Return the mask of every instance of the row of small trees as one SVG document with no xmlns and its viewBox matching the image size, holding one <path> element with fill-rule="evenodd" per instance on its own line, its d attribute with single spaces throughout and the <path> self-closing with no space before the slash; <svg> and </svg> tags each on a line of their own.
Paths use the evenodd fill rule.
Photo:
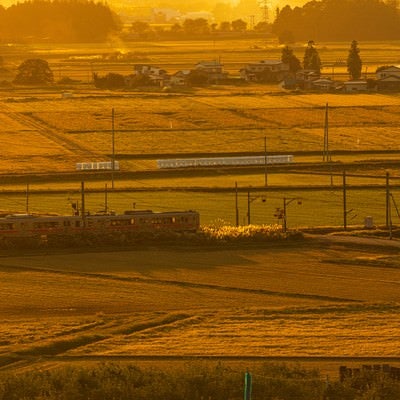
<svg viewBox="0 0 400 400">
<path fill-rule="evenodd" d="M 354 39 L 351 44 L 347 59 L 347 69 L 352 79 L 358 79 L 361 77 L 362 63 L 359 53 L 358 42 Z M 303 69 L 308 70 L 312 70 L 319 74 L 321 70 L 321 60 L 317 49 L 316 49 L 314 41 L 310 40 L 305 50 L 303 61 Z M 295 73 L 302 69 L 302 65 L 299 59 L 295 56 L 293 51 L 289 46 L 285 46 L 282 51 L 281 61 L 289 65 L 290 72 Z"/>
<path fill-rule="evenodd" d="M 224 33 L 231 32 L 242 33 L 248 30 L 248 23 L 242 19 L 238 19 L 231 21 L 224 21 L 218 24 L 216 23 L 209 23 L 207 19 L 203 18 L 198 18 L 194 19 L 187 19 L 180 23 L 174 23 L 170 28 L 159 27 L 161 26 L 153 27 L 147 22 L 139 20 L 132 22 L 130 32 L 144 38 L 150 38 L 156 36 L 166 36 L 171 35 L 176 37 L 184 35 L 188 37 L 207 35 L 217 33 Z M 256 24 L 252 29 L 254 32 L 270 32 L 270 25 L 263 21 Z"/>
</svg>

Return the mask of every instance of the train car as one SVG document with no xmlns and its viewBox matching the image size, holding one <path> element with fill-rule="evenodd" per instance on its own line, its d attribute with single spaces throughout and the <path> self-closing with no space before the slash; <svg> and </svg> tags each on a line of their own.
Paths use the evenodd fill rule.
<svg viewBox="0 0 400 400">
<path fill-rule="evenodd" d="M 97 235 L 117 233 L 127 233 L 138 234 L 146 232 L 154 233 L 161 232 L 194 232 L 198 230 L 200 226 L 200 217 L 198 212 L 194 211 L 156 212 L 148 210 L 127 210 L 123 214 L 103 213 L 67 216 L 59 216 L 24 214 L 11 214 L 0 218 L 0 240 L 24 239 L 35 238 L 45 240 L 50 237 L 55 236 L 64 237 L 78 235 L 86 232 Z"/>
</svg>

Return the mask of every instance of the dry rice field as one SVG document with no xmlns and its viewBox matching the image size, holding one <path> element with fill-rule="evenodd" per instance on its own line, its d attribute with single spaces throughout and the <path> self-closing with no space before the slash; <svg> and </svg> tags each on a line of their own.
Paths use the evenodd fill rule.
<svg viewBox="0 0 400 400">
<path fill-rule="evenodd" d="M 220 87 L 218 96 L 199 92 L 193 95 L 169 94 L 118 94 L 110 96 L 92 95 L 63 99 L 60 94 L 48 93 L 40 98 L 15 96 L 11 98 L 4 93 L 0 93 L 2 108 L 0 115 L 0 145 L 3 156 L 0 161 L 0 172 L 7 173 L 73 171 L 76 162 L 109 160 L 111 155 L 112 118 L 111 113 L 114 108 L 115 155 L 121 158 L 121 169 L 125 171 L 136 171 L 156 168 L 155 159 L 172 155 L 199 154 L 259 153 L 263 151 L 264 136 L 267 140 L 269 152 L 284 153 L 307 151 L 319 152 L 323 146 L 325 104 L 329 103 L 330 139 L 330 151 L 372 151 L 399 150 L 400 95 L 366 94 L 353 95 L 335 94 L 274 94 L 232 93 L 232 87 Z"/>
<path fill-rule="evenodd" d="M 346 357 L 349 362 L 356 357 L 398 357 L 400 319 L 399 306 L 400 259 L 396 248 L 341 242 L 320 242 L 315 239 L 303 243 L 239 249 L 229 248 L 154 248 L 117 251 L 98 250 L 94 252 L 59 253 L 2 254 L 0 261 L 1 286 L 0 299 L 0 363 L 3 369 L 37 367 L 50 362 L 54 365 L 64 361 L 82 362 L 95 358 L 103 361 L 117 357 L 129 359 L 152 359 L 156 363 L 166 359 L 180 360 L 183 356 L 192 357 L 234 358 L 253 357 L 263 359 L 285 357 L 302 357 L 311 362 L 315 356 L 324 359 L 318 363 L 323 366 L 335 357 Z"/>
</svg>

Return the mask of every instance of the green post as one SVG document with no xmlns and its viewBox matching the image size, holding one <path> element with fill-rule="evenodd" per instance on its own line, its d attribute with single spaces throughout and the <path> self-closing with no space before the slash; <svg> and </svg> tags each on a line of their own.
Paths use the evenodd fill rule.
<svg viewBox="0 0 400 400">
<path fill-rule="evenodd" d="M 245 376 L 244 395 L 244 400 L 251 400 L 252 384 L 252 377 L 250 373 L 246 371 Z"/>
</svg>

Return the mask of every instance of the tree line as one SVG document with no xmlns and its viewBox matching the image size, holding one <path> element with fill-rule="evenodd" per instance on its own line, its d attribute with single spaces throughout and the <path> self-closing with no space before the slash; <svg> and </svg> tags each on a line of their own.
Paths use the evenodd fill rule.
<svg viewBox="0 0 400 400">
<path fill-rule="evenodd" d="M 285 6 L 281 9 L 277 8 L 274 22 L 270 24 L 263 20 L 254 25 L 246 21 L 250 11 L 248 1 L 241 0 L 235 9 L 244 9 L 242 14 L 232 13 L 226 10 L 227 5 L 215 7 L 215 14 L 219 9 L 218 23 L 211 22 L 204 18 L 189 19 L 166 26 L 153 26 L 145 21 L 135 21 L 131 26 L 131 35 L 125 33 L 125 39 L 130 39 L 132 35 L 146 39 L 164 38 L 168 39 L 199 38 L 212 34 L 213 36 L 229 32 L 241 35 L 251 31 L 263 34 L 275 34 L 282 43 L 287 43 L 306 40 L 311 37 L 317 40 L 351 40 L 356 37 L 360 40 L 381 40 L 400 39 L 400 13 L 397 0 L 313 0 L 300 7 Z M 122 34 L 122 25 L 118 17 L 106 3 L 96 3 L 91 0 L 34 0 L 15 4 L 7 8 L 0 5 L 0 42 L 52 41 L 57 42 L 103 42 L 112 33 Z M 253 9 L 259 3 L 254 0 Z"/>
<path fill-rule="evenodd" d="M 39 41 L 43 40 L 57 42 L 100 42 L 105 41 L 111 32 L 119 30 L 120 26 L 119 19 L 105 3 L 96 3 L 92 1 L 80 0 L 35 0 L 30 2 L 18 3 L 7 8 L 0 6 L 0 41 L 4 42 Z"/>
<path fill-rule="evenodd" d="M 360 40 L 387 40 L 400 38 L 400 13 L 397 0 L 327 0 L 317 1 L 313 0 L 307 3 L 302 7 L 293 7 L 287 6 L 277 10 L 276 17 L 272 27 L 273 33 L 277 35 L 282 43 L 303 40 L 312 37 L 316 40 L 351 40 L 356 37 Z"/>
</svg>

